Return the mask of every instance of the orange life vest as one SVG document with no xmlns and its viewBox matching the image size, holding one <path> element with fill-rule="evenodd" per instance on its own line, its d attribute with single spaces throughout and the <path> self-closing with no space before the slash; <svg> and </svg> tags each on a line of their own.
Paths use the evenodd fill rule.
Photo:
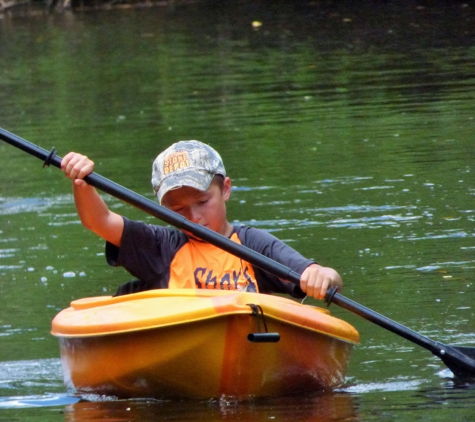
<svg viewBox="0 0 475 422">
<path fill-rule="evenodd" d="M 258 292 L 258 287 L 253 269 L 251 265 L 245 261 L 211 244 L 192 238 L 188 242 L 182 246 L 176 254 L 171 263 L 170 271 L 169 288 L 194 288 L 230 290 Z M 230 238 L 235 242 L 241 244 L 236 232 Z"/>
</svg>

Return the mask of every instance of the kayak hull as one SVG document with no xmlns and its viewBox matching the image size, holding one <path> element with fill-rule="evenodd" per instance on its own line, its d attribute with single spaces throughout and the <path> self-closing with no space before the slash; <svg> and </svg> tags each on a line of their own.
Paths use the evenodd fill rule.
<svg viewBox="0 0 475 422">
<path fill-rule="evenodd" d="M 76 392 L 112 395 L 119 397 L 148 397 L 161 398 L 178 397 L 201 398 L 233 397 L 239 399 L 332 389 L 343 383 L 352 347 L 358 342 L 358 334 L 353 327 L 317 308 L 305 306 L 281 297 L 246 293 L 179 291 L 157 291 L 145 294 L 141 293 L 118 298 L 91 298 L 61 312 L 53 321 L 53 334 L 59 337 L 65 383 Z M 279 333 L 279 342 L 254 343 L 248 340 L 249 333 L 264 333 L 266 327 L 269 332 Z M 122 324 L 116 312 L 127 313 L 133 307 L 137 308 L 131 314 L 143 313 L 147 318 L 138 317 L 134 326 Z M 335 331 L 324 333 L 322 320 Z M 253 313 L 249 304 L 257 305 L 262 312 Z M 153 308 L 160 317 L 148 316 Z M 169 318 L 170 313 L 168 308 L 172 308 L 177 315 Z M 317 325 L 312 319 L 320 320 Z"/>
</svg>

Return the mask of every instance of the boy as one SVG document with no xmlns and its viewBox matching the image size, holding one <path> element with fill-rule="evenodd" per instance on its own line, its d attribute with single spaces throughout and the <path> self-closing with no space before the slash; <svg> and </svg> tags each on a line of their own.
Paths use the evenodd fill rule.
<svg viewBox="0 0 475 422">
<path fill-rule="evenodd" d="M 301 275 L 300 286 L 279 279 L 218 248 L 177 229 L 147 224 L 130 220 L 110 211 L 95 189 L 82 179 L 94 170 L 94 164 L 88 157 L 72 152 L 62 159 L 61 167 L 67 177 L 73 180 L 74 197 L 79 216 L 84 226 L 106 240 L 106 258 L 110 265 L 121 266 L 138 279 L 119 287 L 118 295 L 158 288 L 204 288 L 246 291 L 265 293 L 285 293 L 301 299 L 305 294 L 322 300 L 329 286 L 342 287 L 342 279 L 336 271 L 306 259 L 293 249 L 265 231 L 253 228 L 229 224 L 226 215 L 226 203 L 231 193 L 231 179 L 227 177 L 221 157 L 213 148 L 198 141 L 180 141 L 159 154 L 153 163 L 152 184 L 159 203 L 193 222 L 204 226 L 279 262 Z"/>
</svg>

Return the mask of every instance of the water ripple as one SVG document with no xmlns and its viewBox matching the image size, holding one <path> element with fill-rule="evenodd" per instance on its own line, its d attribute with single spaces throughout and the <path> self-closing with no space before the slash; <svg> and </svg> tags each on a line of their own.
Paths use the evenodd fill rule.
<svg viewBox="0 0 475 422">
<path fill-rule="evenodd" d="M 382 391 L 386 392 L 395 391 L 400 391 L 415 390 L 419 389 L 421 385 L 426 381 L 418 379 L 413 379 L 401 378 L 403 379 L 392 380 L 394 381 L 372 383 L 360 384 L 344 388 L 342 391 L 345 391 L 351 393 L 369 393 L 377 391 Z"/>
<path fill-rule="evenodd" d="M 66 395 L 67 394 L 47 394 L 43 395 L 19 396 L 0 398 L 0 409 L 31 408 L 41 407 L 62 406 L 74 404 L 80 401 L 80 398 Z"/>
<path fill-rule="evenodd" d="M 0 198 L 0 215 L 10 215 L 31 212 L 41 213 L 54 206 L 59 205 L 73 203 L 73 199 L 72 195 L 63 195 L 50 198 L 38 198 L 34 197 L 24 198 Z"/>
</svg>

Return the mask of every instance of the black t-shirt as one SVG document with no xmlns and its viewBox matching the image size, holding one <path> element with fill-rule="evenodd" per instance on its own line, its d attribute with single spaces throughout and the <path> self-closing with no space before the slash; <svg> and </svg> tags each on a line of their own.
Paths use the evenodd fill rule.
<svg viewBox="0 0 475 422">
<path fill-rule="evenodd" d="M 226 283 L 215 277 L 220 270 L 214 267 L 226 259 L 237 260 L 231 254 L 200 240 L 191 238 L 183 232 L 173 228 L 152 225 L 130 220 L 124 217 L 124 229 L 120 248 L 108 243 L 106 245 L 106 258 L 110 265 L 123 267 L 138 280 L 119 287 L 118 295 L 140 291 L 161 288 L 175 287 L 176 274 L 184 274 L 182 269 L 176 271 L 175 267 L 190 267 L 189 279 L 195 277 L 191 287 L 226 289 L 239 289 L 237 282 L 234 288 L 227 275 Z M 231 239 L 284 265 L 300 275 L 314 261 L 305 258 L 295 250 L 266 231 L 249 227 L 236 225 Z M 249 275 L 247 271 L 242 274 L 252 285 L 254 277 L 260 293 L 284 293 L 299 298 L 305 297 L 305 293 L 296 284 L 282 280 L 256 267 L 244 263 L 252 268 Z M 197 274 L 204 276 L 204 267 L 208 267 L 206 283 L 198 280 Z M 195 259 L 196 252 L 186 253 L 187 248 L 202 253 Z M 239 266 L 231 261 L 230 265 Z M 215 276 L 210 277 L 214 270 Z M 241 260 L 240 266 L 244 268 Z"/>
</svg>

